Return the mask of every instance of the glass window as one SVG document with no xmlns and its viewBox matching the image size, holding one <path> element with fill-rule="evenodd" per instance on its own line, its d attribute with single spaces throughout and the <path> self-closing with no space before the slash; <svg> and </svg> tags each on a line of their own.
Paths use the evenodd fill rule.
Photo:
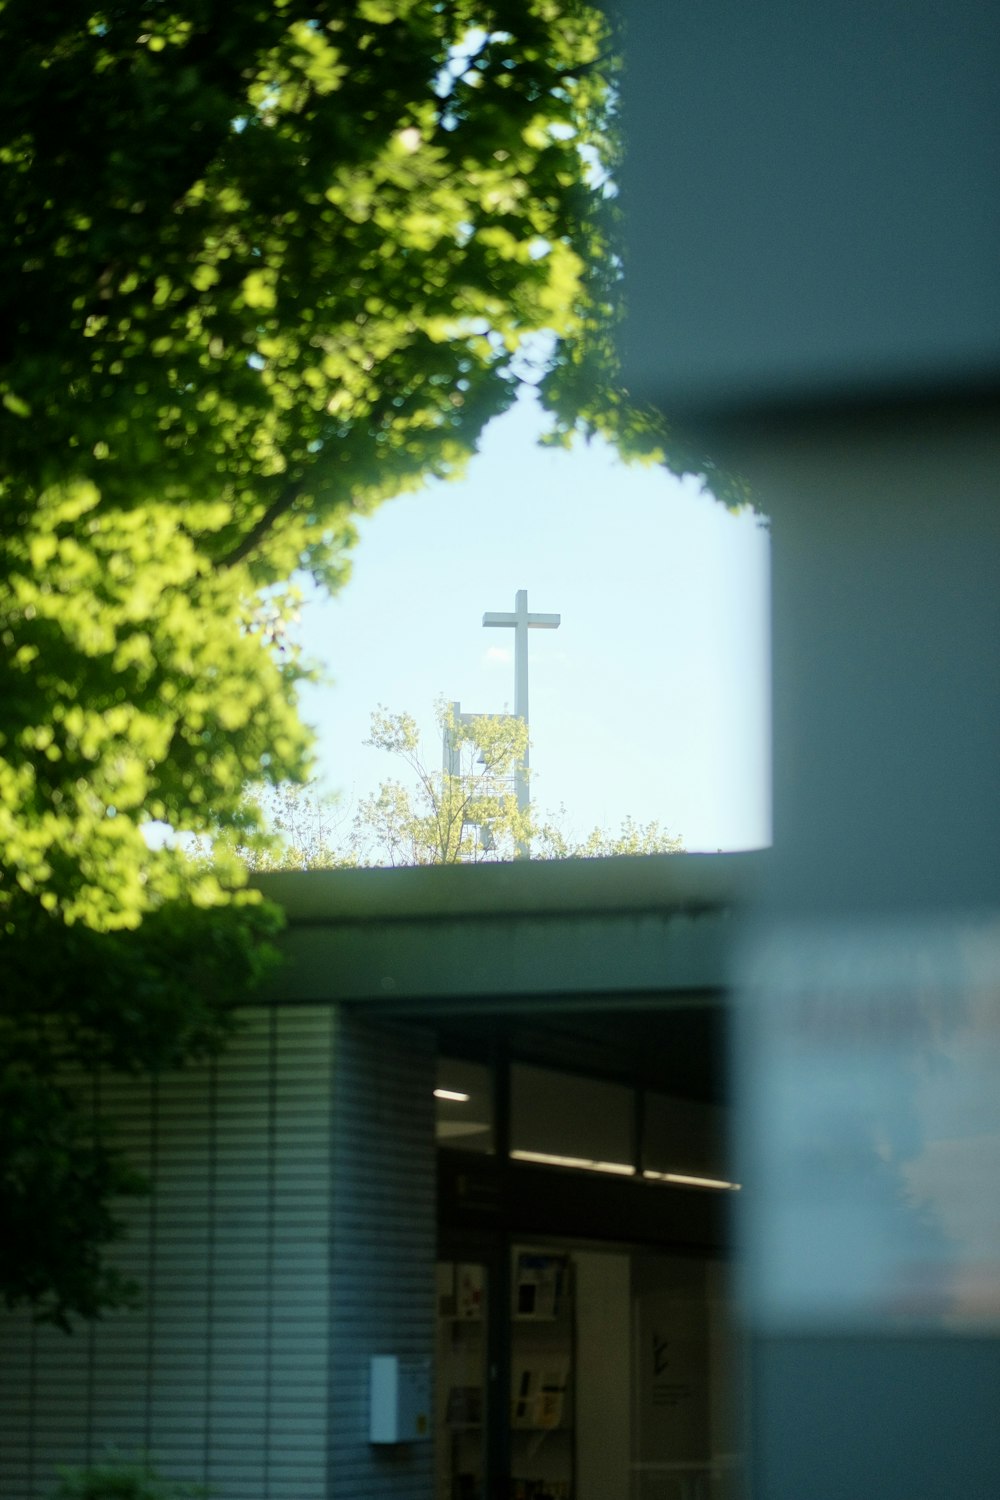
<svg viewBox="0 0 1000 1500">
<path fill-rule="evenodd" d="M 491 1070 L 486 1065 L 462 1059 L 439 1058 L 435 1091 L 437 1145 L 447 1147 L 491 1154 L 495 1150 Z"/>
<path fill-rule="evenodd" d="M 649 1092 L 645 1096 L 642 1169 L 647 1173 L 668 1176 L 685 1176 L 712 1181 L 727 1180 L 724 1110 L 708 1102 Z"/>
<path fill-rule="evenodd" d="M 437 1416 L 435 1427 L 436 1448 L 437 1496 L 450 1500 L 480 1500 L 484 1493 L 486 1418 L 487 1315 L 488 1277 L 486 1266 L 478 1263 L 439 1262 L 437 1269 L 438 1298 L 436 1388 Z"/>
<path fill-rule="evenodd" d="M 624 1085 L 525 1065 L 514 1065 L 511 1070 L 511 1154 L 517 1159 L 596 1168 L 630 1175 L 634 1168 L 633 1145 L 633 1091 Z"/>
</svg>

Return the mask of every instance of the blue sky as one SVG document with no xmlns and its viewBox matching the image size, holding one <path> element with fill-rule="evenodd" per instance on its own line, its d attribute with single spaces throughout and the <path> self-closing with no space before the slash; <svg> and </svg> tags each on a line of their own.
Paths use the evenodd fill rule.
<svg viewBox="0 0 1000 1500">
<path fill-rule="evenodd" d="M 325 789 L 339 794 L 345 836 L 356 803 L 396 769 L 387 754 L 364 747 L 370 713 L 378 705 L 411 712 L 425 729 L 427 762 L 437 768 L 441 754 L 432 712 L 436 697 L 460 701 L 463 711 L 500 712 L 513 706 L 513 633 L 481 627 L 483 612 L 513 610 L 516 590 L 527 588 L 529 610 L 562 614 L 559 630 L 530 632 L 532 798 L 541 812 L 565 806 L 569 831 L 657 819 L 694 851 L 759 847 L 770 838 L 767 659 L 768 538 L 756 516 L 729 514 L 691 481 L 678 482 L 663 471 L 626 466 L 604 445 L 581 446 L 569 453 L 537 448 L 538 414 L 528 398 L 490 428 L 466 477 L 389 502 L 362 524 L 351 581 L 335 600 L 308 602 L 302 622 L 306 651 L 327 666 L 327 682 L 304 695 L 304 717 L 317 728 L 320 780 Z"/>
</svg>

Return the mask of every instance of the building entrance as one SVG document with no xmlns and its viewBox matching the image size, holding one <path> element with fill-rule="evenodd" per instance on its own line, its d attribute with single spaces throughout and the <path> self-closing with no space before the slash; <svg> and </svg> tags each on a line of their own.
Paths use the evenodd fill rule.
<svg viewBox="0 0 1000 1500">
<path fill-rule="evenodd" d="M 497 1496 L 532 1500 L 736 1500 L 740 1477 L 739 1352 L 732 1328 L 725 1266 L 719 1261 L 667 1254 L 642 1248 L 554 1241 L 509 1245 L 505 1327 L 490 1333 L 491 1268 L 484 1260 L 438 1262 L 436 1460 L 436 1500 L 483 1500 Z M 491 1374 L 506 1363 L 507 1410 L 493 1411 Z M 500 1427 L 507 1456 L 493 1454 Z"/>
<path fill-rule="evenodd" d="M 742 1381 L 728 1286 L 728 1208 L 738 1187 L 728 1169 L 716 1017 L 616 1015 L 616 1045 L 601 1046 L 599 1017 L 548 1018 L 544 1027 L 493 1018 L 487 1045 L 460 1051 L 462 1039 L 454 1030 L 441 1034 L 438 1068 L 438 1258 L 436 1294 L 435 1497 L 441 1500 L 733 1500 L 740 1494 Z M 683 1036 L 702 1042 L 682 1077 L 677 1042 Z M 627 1043 L 630 1036 L 648 1043 L 642 1059 Z M 578 1067 L 556 1066 L 569 1052 Z"/>
</svg>

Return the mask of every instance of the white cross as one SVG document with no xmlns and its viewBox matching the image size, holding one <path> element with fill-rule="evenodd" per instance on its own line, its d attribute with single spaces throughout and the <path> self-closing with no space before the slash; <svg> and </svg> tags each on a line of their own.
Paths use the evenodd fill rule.
<svg viewBox="0 0 1000 1500">
<path fill-rule="evenodd" d="M 514 678 L 515 714 L 528 726 L 528 632 L 530 628 L 557 629 L 562 621 L 559 614 L 528 613 L 526 589 L 516 592 L 514 612 L 486 612 L 483 617 L 483 626 L 513 628 L 515 632 L 515 669 Z M 528 780 L 528 750 L 526 745 L 523 761 L 516 771 L 515 784 L 518 808 L 527 811 L 529 803 Z M 529 852 L 525 846 L 519 846 L 519 853 L 525 858 Z"/>
<path fill-rule="evenodd" d="M 562 621 L 559 614 L 528 613 L 527 605 L 527 590 L 519 590 L 516 594 L 514 612 L 486 612 L 483 617 L 483 627 L 506 627 L 515 629 L 515 700 L 514 713 L 528 723 L 528 628 L 557 629 Z"/>
</svg>

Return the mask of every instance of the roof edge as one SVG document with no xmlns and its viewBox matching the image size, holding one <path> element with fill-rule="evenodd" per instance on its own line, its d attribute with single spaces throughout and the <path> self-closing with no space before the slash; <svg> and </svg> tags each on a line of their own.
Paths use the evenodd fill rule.
<svg viewBox="0 0 1000 1500">
<path fill-rule="evenodd" d="M 768 849 L 724 854 L 673 854 L 378 869 L 340 869 L 279 872 L 252 877 L 251 885 L 283 909 L 291 925 L 373 921 L 488 914 L 638 911 L 743 906 L 757 888 L 768 859 Z"/>
</svg>

